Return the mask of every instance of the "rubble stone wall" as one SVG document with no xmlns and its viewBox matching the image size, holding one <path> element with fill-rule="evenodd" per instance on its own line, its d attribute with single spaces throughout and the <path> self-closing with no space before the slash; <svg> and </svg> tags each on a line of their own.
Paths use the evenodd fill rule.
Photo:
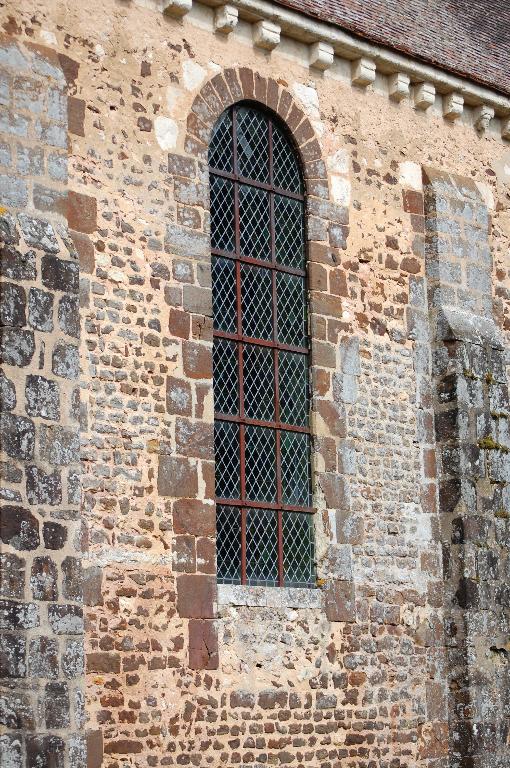
<svg viewBox="0 0 510 768">
<path fill-rule="evenodd" d="M 26 242 L 19 202 L 5 200 L 6 233 L 16 224 L 21 249 L 39 254 L 30 277 L 1 277 L 27 293 L 36 288 L 53 296 L 52 329 L 32 327 L 28 308 L 12 338 L 19 344 L 27 331 L 39 346 L 27 363 L 4 368 L 18 399 L 5 411 L 34 422 L 36 459 L 6 460 L 8 501 L 35 516 L 40 537 L 47 522 L 70 529 L 56 557 L 44 539 L 31 554 L 4 543 L 1 555 L 26 560 L 22 593 L 10 580 L 7 599 L 38 606 L 47 637 L 45 606 L 79 606 L 79 597 L 68 597 L 66 558 L 82 558 L 86 676 L 85 720 L 55 732 L 65 742 L 71 732 L 88 738 L 89 767 L 278 765 L 339 768 L 501 768 L 508 753 L 508 657 L 505 612 L 509 522 L 505 511 L 505 450 L 477 442 L 485 437 L 506 448 L 504 382 L 510 315 L 510 149 L 495 129 L 476 133 L 467 109 L 456 125 L 444 120 L 440 103 L 420 112 L 405 98 L 399 105 L 388 98 L 388 79 L 380 73 L 369 87 L 351 86 L 351 63 L 338 61 L 325 73 L 309 68 L 307 45 L 284 38 L 273 53 L 253 47 L 251 25 L 241 20 L 230 35 L 214 32 L 214 10 L 195 3 L 183 20 L 169 17 L 153 2 L 35 3 L 0 12 L 2 27 L 21 53 L 37 42 L 54 51 L 65 77 L 67 140 L 58 153 L 70 157 L 65 208 L 41 209 L 30 181 L 30 217 L 50 222 L 59 251 L 47 251 L 46 225 L 38 225 L 36 242 Z M 302 159 L 306 188 L 312 352 L 314 497 L 319 584 L 314 591 L 216 586 L 212 382 L 212 337 L 207 144 L 215 121 L 225 107 L 244 98 L 266 106 L 285 120 Z M 79 267 L 81 337 L 71 336 L 63 325 L 64 266 L 50 287 L 44 267 L 49 257 Z M 80 434 L 81 499 L 68 497 L 69 473 L 78 463 L 62 464 L 62 451 L 43 454 L 48 423 Z M 61 403 L 75 404 L 52 419 L 25 412 L 25 381 L 40 375 L 62 388 Z M 438 319 L 450 299 L 471 317 L 493 314 L 493 337 L 445 337 Z M 57 570 L 58 597 L 39 604 L 29 585 L 32 557 L 49 557 Z M 489 473 L 471 477 L 464 507 L 444 506 L 467 481 L 452 456 L 458 445 L 488 459 Z M 33 502 L 24 494 L 31 465 L 63 479 L 62 500 Z M 487 363 L 469 362 L 478 401 L 473 411 L 460 384 L 443 397 L 444 376 L 463 381 L 463 357 L 481 349 Z M 436 215 L 434 205 L 442 196 L 432 171 L 444 168 L 469 182 L 444 195 L 451 207 Z M 7 129 L 0 145 L 0 173 L 23 182 L 13 159 L 17 141 Z M 17 768 L 16 743 L 32 736 L 19 701 L 9 704 L 19 727 L 4 743 Z M 79 358 L 64 377 L 52 370 L 53 347 L 79 344 Z M 36 701 L 34 680 L 24 672 L 6 687 Z M 10 631 L 23 645 L 39 632 L 25 627 Z M 485 753 L 489 732 L 498 733 L 495 759 Z M 485 539 L 464 532 L 480 516 Z M 72 686 L 61 655 L 57 683 Z M 480 218 L 470 224 L 462 190 Z M 463 237 L 468 255 L 459 254 L 460 228 L 473 226 Z M 477 742 L 481 720 L 490 724 L 483 741 Z M 58 639 L 58 653 L 79 636 Z M 80 516 L 85 528 L 79 546 L 75 537 Z M 38 369 L 42 336 L 46 340 L 43 368 Z M 79 423 L 75 390 L 81 388 Z M 445 234 L 444 221 L 459 229 Z"/>
<path fill-rule="evenodd" d="M 1 450 L 0 587 L 0 760 L 5 767 L 32 766 L 78 767 L 86 765 L 82 585 L 82 553 L 87 535 L 80 521 L 80 357 L 79 270 L 78 255 L 67 226 L 68 206 L 74 203 L 67 190 L 68 101 L 66 80 L 57 52 L 27 40 L 25 45 L 4 39 L 0 43 L 1 202 L 0 221 L 0 446 Z"/>
</svg>

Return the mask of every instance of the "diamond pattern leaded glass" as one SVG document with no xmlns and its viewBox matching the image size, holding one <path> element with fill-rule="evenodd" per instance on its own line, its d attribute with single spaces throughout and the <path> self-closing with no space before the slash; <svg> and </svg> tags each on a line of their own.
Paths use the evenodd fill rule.
<svg viewBox="0 0 510 768">
<path fill-rule="evenodd" d="M 210 188 L 211 202 L 211 242 L 212 248 L 230 252 L 235 251 L 234 201 L 234 190 L 233 183 L 229 180 L 216 176 L 212 176 Z"/>
<path fill-rule="evenodd" d="M 242 329 L 243 335 L 254 338 L 270 340 L 273 336 L 273 310 L 272 281 L 271 270 L 259 267 L 254 267 L 242 264 L 241 269 L 242 317 Z"/>
<path fill-rule="evenodd" d="M 239 390 L 238 367 L 238 346 L 233 342 L 216 338 L 213 345 L 213 366 L 214 388 L 214 406 L 216 412 L 226 414 L 238 414 L 239 410 Z"/>
<path fill-rule="evenodd" d="M 304 347 L 307 342 L 306 323 L 307 319 L 306 314 L 307 307 L 305 289 L 305 280 L 301 277 L 279 272 L 277 276 L 277 334 L 279 342 L 293 346 Z"/>
<path fill-rule="evenodd" d="M 269 193 L 261 189 L 241 184 L 239 188 L 239 215 L 240 237 L 240 247 L 242 255 L 263 260 L 271 260 L 270 235 L 270 222 Z"/>
<path fill-rule="evenodd" d="M 235 423 L 216 420 L 214 431 L 215 457 L 215 474 L 216 496 L 220 498 L 227 498 L 238 499 L 240 494 L 240 456 L 239 433 L 239 425 Z"/>
<path fill-rule="evenodd" d="M 305 433 L 282 431 L 280 440 L 281 446 L 281 466 L 282 496 L 284 504 L 300 506 L 310 506 L 311 502 L 310 481 L 310 467 L 309 436 Z"/>
<path fill-rule="evenodd" d="M 219 581 L 233 584 L 314 586 L 314 554 L 313 517 L 301 510 L 311 506 L 311 488 L 307 335 L 303 190 L 298 158 L 288 137 L 269 115 L 242 104 L 226 111 L 215 126 L 209 153 L 211 176 L 211 226 L 214 341 L 213 358 L 215 425 L 216 498 L 228 502 L 217 504 L 217 564 Z M 302 353 L 281 349 L 280 344 L 302 349 Z M 253 258 L 267 264 L 254 265 Z"/>
<path fill-rule="evenodd" d="M 273 429 L 269 428 L 250 426 L 245 426 L 245 452 L 246 496 L 249 501 L 276 502 L 276 472 L 275 449 L 275 434 Z"/>
<path fill-rule="evenodd" d="M 278 551 L 277 514 L 274 510 L 258 509 L 247 510 L 246 529 L 246 555 L 247 583 L 252 585 L 261 584 L 266 584 L 276 585 L 278 578 Z"/>
<path fill-rule="evenodd" d="M 308 425 L 309 407 L 308 384 L 308 355 L 280 351 L 278 369 L 280 405 L 280 422 L 300 426 Z"/>
<path fill-rule="evenodd" d="M 235 263 L 229 259 L 218 257 L 212 257 L 212 289 L 213 311 L 213 323 L 214 329 L 231 333 L 235 333 L 237 329 L 237 305 Z"/>
<path fill-rule="evenodd" d="M 275 194 L 274 198 L 275 236 L 275 250 L 277 263 L 294 268 L 304 269 L 303 207 L 301 201 Z"/>
<path fill-rule="evenodd" d="M 229 172 L 233 171 L 233 150 L 232 127 L 232 115 L 230 110 L 226 110 L 222 115 L 217 122 L 214 128 L 210 144 L 208 161 L 211 168 Z"/>
<path fill-rule="evenodd" d="M 216 511 L 217 547 L 217 572 L 219 581 L 232 584 L 239 584 L 241 580 L 241 513 L 240 508 L 218 505 Z"/>
<path fill-rule="evenodd" d="M 303 587 L 315 585 L 313 518 L 312 515 L 306 513 L 290 512 L 284 512 L 282 518 L 284 561 L 284 582 L 286 586 L 298 586 Z"/>
<path fill-rule="evenodd" d="M 245 413 L 246 417 L 264 421 L 274 421 L 275 416 L 274 399 L 274 366 L 273 349 L 249 344 L 244 346 L 243 356 L 244 399 Z"/>
<path fill-rule="evenodd" d="M 273 146 L 273 176 L 274 186 L 295 193 L 302 193 L 302 187 L 300 170 L 296 154 L 290 142 L 284 134 L 277 126 L 273 124 L 272 132 Z"/>
<path fill-rule="evenodd" d="M 268 121 L 266 116 L 259 112 L 249 108 L 242 107 L 237 109 L 237 147 L 238 171 L 241 176 L 265 183 L 269 181 L 269 166 Z"/>
</svg>

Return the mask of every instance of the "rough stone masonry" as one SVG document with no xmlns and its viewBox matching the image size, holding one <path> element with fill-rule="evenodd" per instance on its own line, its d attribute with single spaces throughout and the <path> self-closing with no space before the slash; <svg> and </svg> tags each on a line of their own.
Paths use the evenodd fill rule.
<svg viewBox="0 0 510 768">
<path fill-rule="evenodd" d="M 7 768 L 143 768 L 150 766 L 340 768 L 507 768 L 510 763 L 510 407 L 508 397 L 510 310 L 510 150 L 505 113 L 479 109 L 467 79 L 465 105 L 448 95 L 440 67 L 427 83 L 380 68 L 362 53 L 343 55 L 309 33 L 299 36 L 260 6 L 122 0 L 92 0 L 87 4 L 34 0 L 0 7 L 0 357 L 1 484 L 0 553 L 0 761 Z M 270 110 L 287 126 L 300 156 L 305 184 L 312 393 L 312 450 L 317 589 L 294 589 L 217 585 L 213 430 L 211 265 L 207 147 L 215 121 L 230 104 L 248 100 Z"/>
</svg>

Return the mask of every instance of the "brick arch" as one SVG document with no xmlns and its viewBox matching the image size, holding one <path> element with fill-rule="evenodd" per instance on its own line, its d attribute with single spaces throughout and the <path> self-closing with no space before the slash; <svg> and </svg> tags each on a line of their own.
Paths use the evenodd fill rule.
<svg viewBox="0 0 510 768">
<path fill-rule="evenodd" d="M 319 184 L 322 188 L 321 197 L 329 198 L 329 192 L 326 166 L 323 160 L 321 148 L 312 124 L 289 91 L 284 88 L 274 79 L 264 77 L 249 68 L 244 67 L 238 69 L 230 68 L 215 76 L 206 83 L 194 99 L 187 121 L 187 132 L 185 142 L 185 150 L 206 162 L 210 138 L 214 125 L 225 109 L 240 101 L 247 100 L 257 102 L 265 106 L 282 120 L 294 141 L 301 160 L 304 179 L 307 193 Z"/>
</svg>

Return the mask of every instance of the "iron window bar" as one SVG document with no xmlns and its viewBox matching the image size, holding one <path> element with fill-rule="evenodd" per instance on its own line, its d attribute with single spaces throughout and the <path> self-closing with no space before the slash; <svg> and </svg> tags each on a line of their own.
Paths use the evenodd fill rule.
<svg viewBox="0 0 510 768">
<path fill-rule="evenodd" d="M 237 346 L 237 413 L 223 413 L 215 408 L 215 426 L 223 424 L 224 437 L 234 443 L 239 456 L 230 457 L 224 471 L 233 474 L 232 493 L 226 497 L 218 492 L 218 477 L 216 501 L 218 513 L 218 580 L 229 583 L 313 586 L 315 581 L 312 518 L 313 508 L 310 504 L 286 503 L 284 486 L 294 487 L 294 495 L 300 481 L 309 503 L 311 499 L 310 476 L 310 432 L 308 411 L 305 424 L 291 424 L 280 418 L 281 401 L 280 388 L 280 355 L 285 353 L 306 358 L 306 372 L 309 368 L 309 343 L 305 324 L 307 305 L 304 260 L 304 195 L 275 184 L 273 129 L 278 141 L 282 140 L 270 117 L 259 111 L 252 110 L 252 122 L 262 121 L 267 131 L 267 181 L 239 173 L 238 141 L 238 118 L 240 109 L 249 112 L 244 105 L 238 105 L 229 110 L 231 122 L 226 151 L 231 154 L 232 170 L 209 166 L 212 190 L 215 177 L 226 180 L 233 186 L 220 189 L 226 213 L 216 209 L 211 198 L 211 238 L 215 237 L 213 216 L 220 214 L 228 221 L 220 238 L 227 238 L 229 248 L 212 246 L 212 258 L 229 260 L 235 271 L 235 332 L 219 329 L 215 320 L 213 332 L 214 342 L 223 340 Z M 245 402 L 249 394 L 246 390 L 244 352 L 247 347 L 267 350 L 272 357 L 274 419 L 250 418 L 246 413 Z M 243 316 L 243 271 L 257 268 L 270 274 L 271 318 L 265 318 L 267 327 L 271 326 L 271 339 L 244 333 Z M 299 230 L 293 233 L 294 241 L 298 240 L 303 269 L 283 263 L 277 256 L 275 208 L 276 197 L 280 203 L 287 198 L 300 204 L 296 219 L 296 203 L 292 202 L 294 219 L 289 218 L 290 225 L 297 223 Z M 275 499 L 268 498 L 272 479 L 264 478 L 269 489 L 262 499 L 253 499 L 250 485 L 252 468 L 246 466 L 246 454 L 252 450 L 250 443 L 257 433 L 259 444 L 274 445 L 271 472 L 275 473 Z M 267 232 L 256 232 L 256 223 L 244 233 L 244 242 L 257 249 L 262 248 L 264 256 L 247 254 L 241 246 L 241 203 L 252 207 L 255 214 L 263 215 L 269 205 L 269 241 L 266 246 Z M 280 305 L 286 290 L 288 307 L 295 303 L 294 314 L 303 327 L 299 339 L 305 341 L 302 345 L 282 342 L 283 326 L 279 329 Z M 289 572 L 285 549 L 286 540 L 302 550 L 309 573 Z M 286 465 L 286 472 L 292 479 L 282 478 L 282 438 L 285 451 L 289 453 L 287 464 L 291 461 L 292 434 L 299 440 L 294 446 L 294 460 L 301 450 L 301 478 Z M 232 550 L 231 557 L 240 559 L 238 576 L 222 572 L 220 561 L 220 545 Z M 240 201 L 240 188 L 246 197 L 246 189 L 252 190 L 252 200 Z M 308 405 L 308 372 L 301 382 L 306 389 L 305 405 Z M 258 159 L 255 152 L 255 166 L 262 164 L 261 173 L 265 173 L 263 157 Z M 253 573 L 251 556 L 257 561 L 258 573 Z M 233 217 L 234 239 L 228 231 L 228 226 Z M 301 281 L 294 284 L 284 283 L 285 279 Z M 227 164 L 220 152 L 219 158 L 223 167 Z M 279 287 L 279 275 L 287 276 Z M 295 152 L 291 149 L 293 163 L 297 161 Z M 257 198 L 260 190 L 268 195 Z M 295 292 L 301 284 L 301 297 Z M 213 292 L 218 289 L 213 277 Z M 300 190 L 303 182 L 298 172 Z M 226 532 L 220 534 L 220 524 Z M 270 533 L 276 533 L 276 543 Z M 254 271 L 252 282 L 258 277 Z M 293 320 L 288 321 L 291 331 Z M 261 320 L 257 316 L 255 326 Z M 301 315 L 295 313 L 301 308 Z"/>
</svg>

